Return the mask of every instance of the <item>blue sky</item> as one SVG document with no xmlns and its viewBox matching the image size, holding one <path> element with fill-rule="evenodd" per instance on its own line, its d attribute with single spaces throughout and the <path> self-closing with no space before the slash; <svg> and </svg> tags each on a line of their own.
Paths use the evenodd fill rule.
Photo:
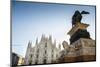
<svg viewBox="0 0 100 67">
<path fill-rule="evenodd" d="M 73 13 L 74 15 L 75 10 L 79 10 L 80 11 L 84 10 L 90 12 L 90 14 L 88 15 L 83 15 L 83 17 L 82 22 L 85 23 L 90 24 L 90 25 L 87 30 L 89 31 L 92 39 L 95 39 L 95 7 L 93 6 L 87 6 L 75 5 L 59 4 L 42 3 L 30 2 L 19 2 L 21 1 L 17 2 L 15 0 L 12 4 L 12 51 L 13 51 L 23 56 L 25 55 L 26 50 L 29 40 L 32 41 L 33 45 L 34 45 L 37 37 L 40 41 L 40 39 L 43 33 L 44 34 L 45 34 L 47 38 L 50 35 L 52 35 L 53 40 L 56 40 L 58 45 L 58 43 L 62 43 L 63 40 L 67 40 L 65 41 L 69 42 L 69 35 L 67 35 L 68 31 L 70 30 L 72 25 L 71 24 L 71 20 Z"/>
</svg>

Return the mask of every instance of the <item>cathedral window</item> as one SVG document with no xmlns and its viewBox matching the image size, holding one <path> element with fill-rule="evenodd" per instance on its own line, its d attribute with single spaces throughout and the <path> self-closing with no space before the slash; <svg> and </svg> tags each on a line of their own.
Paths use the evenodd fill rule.
<svg viewBox="0 0 100 67">
<path fill-rule="evenodd" d="M 45 49 L 45 53 L 46 55 L 46 51 Z"/>
<path fill-rule="evenodd" d="M 51 58 L 53 58 L 53 49 L 52 51 Z"/>
<path fill-rule="evenodd" d="M 37 53 L 39 53 L 39 49 L 37 49 Z"/>
<path fill-rule="evenodd" d="M 52 53 L 52 57 L 53 59 L 53 55 Z"/>
<path fill-rule="evenodd" d="M 53 49 L 52 52 L 53 54 Z"/>
<path fill-rule="evenodd" d="M 51 63 L 53 63 L 53 59 L 52 58 Z"/>
<path fill-rule="evenodd" d="M 45 60 L 44 58 L 43 63 L 46 64 L 46 59 Z"/>
<path fill-rule="evenodd" d="M 56 55 L 56 59 L 58 56 L 59 55 Z"/>
<path fill-rule="evenodd" d="M 30 56 L 32 59 L 32 54 Z"/>
<path fill-rule="evenodd" d="M 38 59 L 38 55 L 37 53 L 37 57 Z"/>
<path fill-rule="evenodd" d="M 51 53 L 54 54 L 53 48 Z"/>
<path fill-rule="evenodd" d="M 30 54 L 29 66 L 30 65 L 32 64 L 32 54 Z"/>
<path fill-rule="evenodd" d="M 39 61 L 35 60 L 35 64 L 39 63 L 37 62 Z"/>
<path fill-rule="evenodd" d="M 38 59 L 39 49 L 37 49 L 37 54 L 36 56 Z"/>
<path fill-rule="evenodd" d="M 45 49 L 47 46 L 47 41 L 45 44 Z"/>
</svg>

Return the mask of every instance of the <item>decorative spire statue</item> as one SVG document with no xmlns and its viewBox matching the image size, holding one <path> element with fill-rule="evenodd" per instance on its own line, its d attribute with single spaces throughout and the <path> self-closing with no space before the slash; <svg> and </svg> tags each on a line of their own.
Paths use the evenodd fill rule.
<svg viewBox="0 0 100 67">
<path fill-rule="evenodd" d="M 56 47 L 56 40 L 54 40 L 54 44 Z"/>
<path fill-rule="evenodd" d="M 32 45 L 32 42 L 30 40 L 28 43 L 28 44 L 29 49 Z"/>
<path fill-rule="evenodd" d="M 52 37 L 53 36 L 49 35 L 49 40 L 52 41 Z"/>
<path fill-rule="evenodd" d="M 36 45 L 38 45 L 38 37 L 36 40 Z"/>
<path fill-rule="evenodd" d="M 41 41 L 44 41 L 46 39 L 44 34 L 42 34 Z"/>
</svg>

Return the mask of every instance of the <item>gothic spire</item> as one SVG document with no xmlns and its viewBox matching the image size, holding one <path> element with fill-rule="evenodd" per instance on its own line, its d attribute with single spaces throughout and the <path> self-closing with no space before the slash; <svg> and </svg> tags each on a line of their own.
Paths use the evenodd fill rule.
<svg viewBox="0 0 100 67">
<path fill-rule="evenodd" d="M 41 41 L 45 39 L 45 35 L 43 34 L 42 33 Z"/>
<path fill-rule="evenodd" d="M 36 40 L 36 46 L 38 43 L 38 37 Z"/>
<path fill-rule="evenodd" d="M 61 44 L 59 44 L 59 48 L 61 51 Z"/>
<path fill-rule="evenodd" d="M 52 41 L 52 37 L 53 36 L 49 35 L 49 40 Z"/>
<path fill-rule="evenodd" d="M 30 40 L 28 43 L 28 47 L 31 48 L 32 44 L 32 42 Z"/>
<path fill-rule="evenodd" d="M 54 40 L 54 46 L 56 46 L 56 40 Z"/>
</svg>

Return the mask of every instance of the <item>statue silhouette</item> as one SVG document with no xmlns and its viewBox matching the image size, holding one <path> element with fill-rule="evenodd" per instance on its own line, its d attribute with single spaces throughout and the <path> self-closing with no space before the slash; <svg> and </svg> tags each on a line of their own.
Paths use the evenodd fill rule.
<svg viewBox="0 0 100 67">
<path fill-rule="evenodd" d="M 72 17 L 72 27 L 77 23 L 79 22 L 80 24 L 82 19 L 82 14 L 89 14 L 89 12 L 83 11 L 80 13 L 77 9 Z"/>
</svg>

